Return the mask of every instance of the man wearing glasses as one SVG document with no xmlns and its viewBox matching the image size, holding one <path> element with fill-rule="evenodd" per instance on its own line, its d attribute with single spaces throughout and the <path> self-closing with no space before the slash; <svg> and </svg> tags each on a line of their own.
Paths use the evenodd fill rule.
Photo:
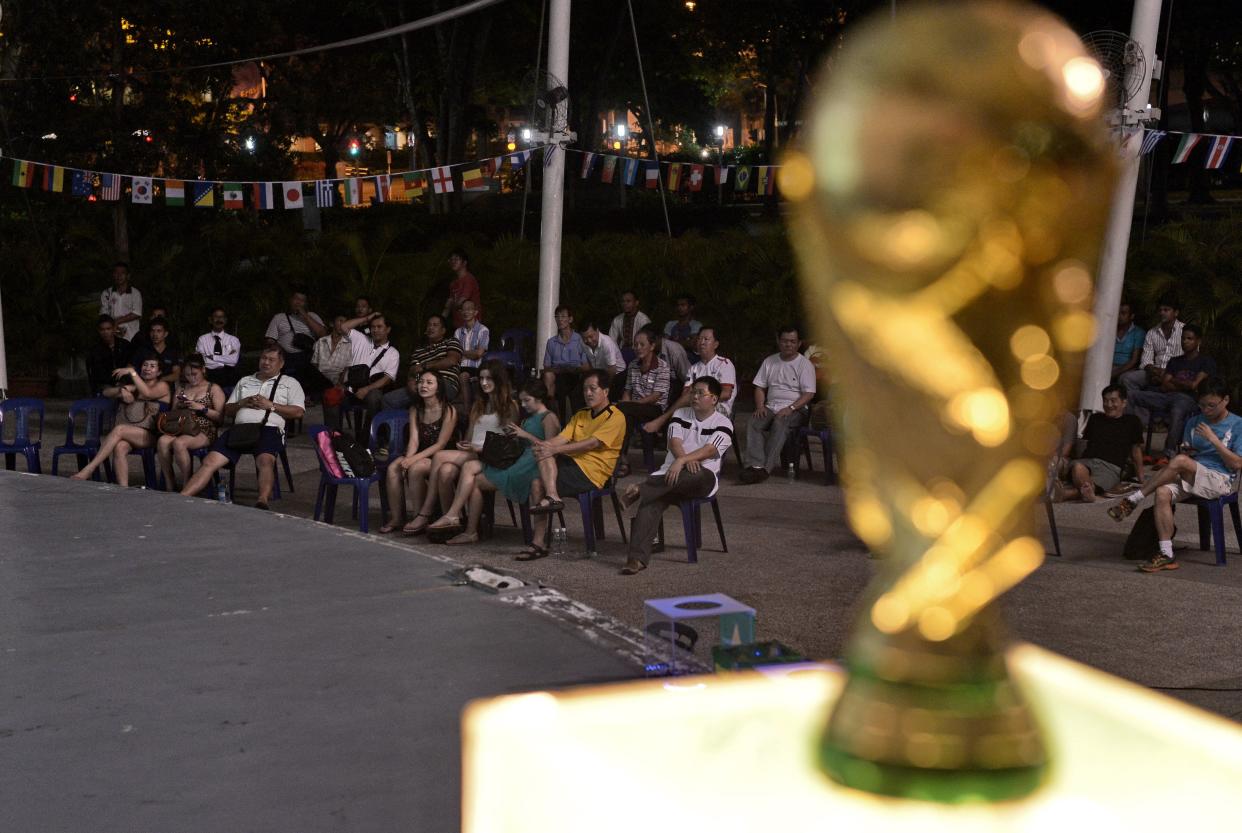
<svg viewBox="0 0 1242 833">
<path fill-rule="evenodd" d="M 1200 413 L 1187 420 L 1179 453 L 1147 483 L 1107 511 L 1117 522 L 1130 515 L 1147 496 L 1155 494 L 1155 518 L 1159 551 L 1151 560 L 1140 565 L 1138 570 L 1149 573 L 1176 569 L 1180 566 L 1173 556 L 1172 541 L 1174 525 L 1173 512 L 1176 502 L 1192 497 L 1216 499 L 1236 490 L 1238 473 L 1242 468 L 1242 418 L 1229 412 L 1229 387 L 1221 377 L 1211 377 L 1201 382 L 1196 391 Z"/>
</svg>

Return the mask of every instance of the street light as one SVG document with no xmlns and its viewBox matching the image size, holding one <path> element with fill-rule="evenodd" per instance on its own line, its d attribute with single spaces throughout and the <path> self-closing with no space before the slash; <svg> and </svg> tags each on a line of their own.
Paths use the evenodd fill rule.
<svg viewBox="0 0 1242 833">
<path fill-rule="evenodd" d="M 714 132 L 718 148 L 718 165 L 717 172 L 718 194 L 718 205 L 723 205 L 723 184 L 720 170 L 724 167 L 723 148 L 726 130 L 725 125 L 715 125 Z"/>
<path fill-rule="evenodd" d="M 532 141 L 533 134 L 531 128 L 523 128 L 521 131 L 521 137 L 522 141 L 528 144 Z"/>
<path fill-rule="evenodd" d="M 247 136 L 244 141 L 244 146 L 245 150 L 251 153 L 255 152 L 257 144 L 255 138 L 252 136 Z"/>
</svg>

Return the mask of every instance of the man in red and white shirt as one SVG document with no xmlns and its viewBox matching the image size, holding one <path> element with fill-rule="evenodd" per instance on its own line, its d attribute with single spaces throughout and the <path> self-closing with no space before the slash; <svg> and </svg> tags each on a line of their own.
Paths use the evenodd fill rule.
<svg viewBox="0 0 1242 833">
<path fill-rule="evenodd" d="M 733 442 L 732 420 L 717 410 L 722 391 L 720 383 L 714 377 L 704 376 L 695 380 L 690 389 L 692 406 L 679 409 L 672 416 L 668 433 L 668 451 L 663 465 L 642 483 L 629 486 L 621 497 L 627 505 L 638 503 L 630 537 L 627 562 L 620 572 L 624 575 L 633 575 L 647 568 L 653 543 L 664 510 L 685 500 L 714 495 L 718 489 L 721 461 Z"/>
</svg>

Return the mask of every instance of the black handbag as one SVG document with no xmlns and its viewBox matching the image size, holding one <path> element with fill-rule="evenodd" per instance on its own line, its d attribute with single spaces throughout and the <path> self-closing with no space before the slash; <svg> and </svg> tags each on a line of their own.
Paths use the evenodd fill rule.
<svg viewBox="0 0 1242 833">
<path fill-rule="evenodd" d="M 496 469 L 506 469 L 512 466 L 519 458 L 523 452 L 523 443 L 518 437 L 496 432 L 488 432 L 485 437 L 484 443 L 479 455 L 480 460 L 486 465 Z"/>
<path fill-rule="evenodd" d="M 365 364 L 358 364 L 350 366 L 347 370 L 346 375 L 347 386 L 352 390 L 357 390 L 383 377 L 383 373 L 372 374 L 371 371 L 387 352 L 389 348 L 385 347 L 372 361 L 369 365 Z"/>
<path fill-rule="evenodd" d="M 292 335 L 291 342 L 295 351 L 302 352 L 313 351 L 316 340 L 312 335 L 298 332 L 294 329 L 291 317 L 286 312 L 286 316 Z"/>
<path fill-rule="evenodd" d="M 262 429 L 266 424 L 271 414 L 270 409 L 265 412 L 262 422 L 254 423 L 235 424 L 228 431 L 225 438 L 225 444 L 228 449 L 242 453 L 254 453 L 258 446 L 262 433 Z M 282 374 L 278 374 L 272 389 L 272 396 L 275 397 Z"/>
</svg>

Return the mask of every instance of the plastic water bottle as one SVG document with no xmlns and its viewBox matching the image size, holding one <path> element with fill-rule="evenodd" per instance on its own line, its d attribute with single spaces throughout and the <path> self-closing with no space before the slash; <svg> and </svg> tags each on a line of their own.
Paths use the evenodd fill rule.
<svg viewBox="0 0 1242 833">
<path fill-rule="evenodd" d="M 562 558 L 565 556 L 567 535 L 565 527 L 559 527 L 554 530 L 552 545 L 552 555 L 558 558 Z"/>
<path fill-rule="evenodd" d="M 227 486 L 222 478 L 218 481 L 216 493 L 218 502 L 222 504 L 231 504 L 231 500 Z"/>
<path fill-rule="evenodd" d="M 787 478 L 790 483 L 796 482 L 797 477 L 796 464 L 792 462 L 787 465 Z"/>
</svg>

